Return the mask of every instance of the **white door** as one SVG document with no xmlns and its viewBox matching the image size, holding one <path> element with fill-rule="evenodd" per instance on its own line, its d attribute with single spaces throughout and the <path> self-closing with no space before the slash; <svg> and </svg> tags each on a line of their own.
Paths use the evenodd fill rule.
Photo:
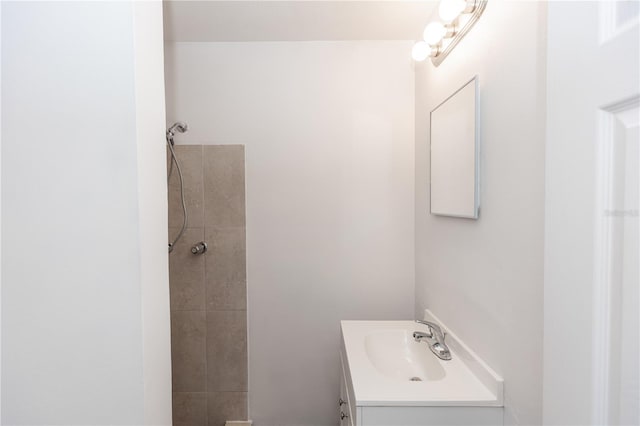
<svg viewBox="0 0 640 426">
<path fill-rule="evenodd" d="M 616 1 L 582 2 L 548 2 L 547 116 L 544 321 L 544 378 L 543 395 L 545 424 L 579 424 L 640 425 L 639 366 L 640 362 L 639 265 L 639 202 L 640 42 L 639 24 L 640 6 L 639 1 Z"/>
</svg>

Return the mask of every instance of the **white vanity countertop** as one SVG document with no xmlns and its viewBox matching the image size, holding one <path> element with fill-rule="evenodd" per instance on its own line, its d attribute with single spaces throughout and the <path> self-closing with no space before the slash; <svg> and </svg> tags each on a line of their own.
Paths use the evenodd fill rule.
<svg viewBox="0 0 640 426">
<path fill-rule="evenodd" d="M 427 331 L 427 327 L 412 321 L 342 321 L 342 355 L 348 369 L 357 406 L 486 406 L 499 407 L 503 405 L 503 380 L 468 348 L 447 330 L 446 343 L 452 352 L 452 361 L 439 360 L 430 350 L 427 342 L 414 342 L 412 335 L 414 331 Z M 430 320 L 442 325 L 428 310 L 425 316 Z M 419 377 L 422 381 L 410 381 L 411 377 Z"/>
</svg>

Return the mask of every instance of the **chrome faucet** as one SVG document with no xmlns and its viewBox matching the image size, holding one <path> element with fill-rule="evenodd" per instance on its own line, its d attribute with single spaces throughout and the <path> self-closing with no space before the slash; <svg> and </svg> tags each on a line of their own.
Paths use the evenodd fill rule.
<svg viewBox="0 0 640 426">
<path fill-rule="evenodd" d="M 431 351 L 439 358 L 443 360 L 451 360 L 451 353 L 445 342 L 446 333 L 444 333 L 439 325 L 429 321 L 419 320 L 415 320 L 416 323 L 425 325 L 429 328 L 427 332 L 416 331 L 413 333 L 413 337 L 416 342 L 421 342 L 424 338 L 428 344 Z"/>
</svg>

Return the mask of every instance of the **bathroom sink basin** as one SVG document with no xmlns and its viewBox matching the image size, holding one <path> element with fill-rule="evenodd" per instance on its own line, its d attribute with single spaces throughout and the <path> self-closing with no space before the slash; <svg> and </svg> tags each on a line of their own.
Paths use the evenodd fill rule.
<svg viewBox="0 0 640 426">
<path fill-rule="evenodd" d="M 426 350 L 426 343 L 415 342 L 411 331 L 400 329 L 374 331 L 365 336 L 364 342 L 368 359 L 377 371 L 389 378 L 401 381 L 434 381 L 444 379 L 445 371 L 436 358 L 430 351 Z"/>
<path fill-rule="evenodd" d="M 411 321 L 341 321 L 342 339 L 341 358 L 346 379 L 352 389 L 354 404 L 360 406 L 482 406 L 502 407 L 503 402 L 503 383 L 501 378 L 492 370 L 437 319 L 429 313 L 428 320 L 439 323 L 447 333 L 445 342 L 451 351 L 452 360 L 441 360 L 431 352 L 426 342 L 416 342 L 413 338 L 413 331 L 427 332 L 427 326 Z"/>
</svg>

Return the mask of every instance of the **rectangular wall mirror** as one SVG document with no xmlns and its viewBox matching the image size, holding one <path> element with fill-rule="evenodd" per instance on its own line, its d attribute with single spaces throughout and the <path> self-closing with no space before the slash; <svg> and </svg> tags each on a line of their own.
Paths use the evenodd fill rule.
<svg viewBox="0 0 640 426">
<path fill-rule="evenodd" d="M 468 82 L 432 110 L 430 114 L 430 152 L 431 176 L 430 196 L 431 214 L 437 215 L 477 219 L 479 210 L 479 116 L 478 93 L 478 78 L 476 76 Z"/>
</svg>

